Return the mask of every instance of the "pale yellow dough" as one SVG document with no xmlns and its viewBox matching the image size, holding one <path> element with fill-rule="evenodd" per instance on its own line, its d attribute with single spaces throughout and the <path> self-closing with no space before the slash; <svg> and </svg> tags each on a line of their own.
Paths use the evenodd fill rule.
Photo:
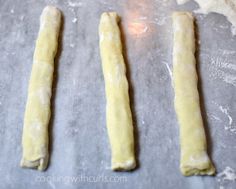
<svg viewBox="0 0 236 189">
<path fill-rule="evenodd" d="M 36 168 L 39 170 L 43 170 L 47 167 L 49 155 L 48 148 L 49 139 L 48 132 L 48 126 L 50 118 L 50 102 L 52 86 L 54 65 L 54 58 L 57 52 L 59 29 L 60 31 L 61 16 L 61 12 L 57 8 L 50 6 L 46 6 L 43 11 L 40 18 L 40 29 L 36 43 L 33 62 L 32 70 L 29 84 L 28 93 L 28 97 L 25 112 L 23 133 L 22 140 L 23 152 L 23 156 L 21 160 L 21 167 Z"/>
<path fill-rule="evenodd" d="M 114 12 L 107 13 L 103 13 L 101 17 L 99 29 L 100 43 L 100 51 L 102 62 L 103 73 L 105 82 L 106 98 L 107 101 L 106 110 L 107 128 L 111 146 L 112 156 L 112 170 L 130 170 L 136 167 L 134 148 L 133 123 L 131 114 L 129 97 L 128 90 L 128 84 L 126 76 L 126 72 L 124 60 L 122 53 L 122 46 L 119 27 L 118 25 L 119 19 L 118 15 Z"/>
<path fill-rule="evenodd" d="M 183 175 L 187 176 L 194 175 L 211 175 L 215 173 L 215 169 L 212 164 L 207 154 L 207 150 L 206 139 L 200 107 L 198 90 L 197 87 L 197 78 L 195 54 L 194 20 L 191 14 L 187 12 L 174 12 L 173 15 L 173 31 L 174 35 L 173 52 L 173 77 L 175 96 L 175 107 L 180 127 L 180 134 L 181 156 L 180 168 Z"/>
</svg>

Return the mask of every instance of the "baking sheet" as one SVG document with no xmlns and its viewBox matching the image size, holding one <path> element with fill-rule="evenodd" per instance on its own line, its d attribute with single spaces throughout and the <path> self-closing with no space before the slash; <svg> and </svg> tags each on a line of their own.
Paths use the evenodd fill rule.
<svg viewBox="0 0 236 189">
<path fill-rule="evenodd" d="M 217 169 L 217 175 L 213 177 L 183 177 L 179 171 L 179 144 L 178 127 L 173 104 L 173 91 L 171 83 L 171 74 L 172 64 L 171 60 L 172 42 L 171 13 L 175 10 L 196 10 L 198 6 L 192 2 L 182 6 L 177 6 L 174 0 L 56 0 L 0 0 L 0 151 L 0 175 L 1 181 L 0 188 L 102 188 L 161 188 L 170 189 L 174 188 L 189 189 L 232 189 L 236 188 L 236 115 L 235 97 L 236 89 L 236 38 L 230 33 L 230 25 L 223 16 L 217 14 L 203 15 L 196 15 L 198 54 L 199 87 L 202 106 L 202 110 L 208 139 L 209 153 Z M 20 168 L 19 164 L 21 157 L 21 141 L 24 111 L 35 43 L 39 27 L 39 17 L 43 8 L 48 4 L 56 6 L 62 10 L 64 15 L 59 57 L 57 58 L 53 91 L 53 111 L 50 127 L 51 151 L 50 165 L 44 173 L 33 170 Z M 98 27 L 100 15 L 105 11 L 117 11 L 121 18 L 121 27 L 130 88 L 130 95 L 135 126 L 137 155 L 139 164 L 137 170 L 130 172 L 111 172 L 110 167 L 110 151 L 105 122 L 105 99 L 104 82 L 101 67 L 98 44 Z"/>
</svg>

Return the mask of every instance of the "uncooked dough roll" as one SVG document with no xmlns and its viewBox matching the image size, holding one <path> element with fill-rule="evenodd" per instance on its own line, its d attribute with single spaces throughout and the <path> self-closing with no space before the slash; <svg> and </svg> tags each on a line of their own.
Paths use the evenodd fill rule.
<svg viewBox="0 0 236 189">
<path fill-rule="evenodd" d="M 199 96 L 197 86 L 197 78 L 195 54 L 194 20 L 191 14 L 187 12 L 174 12 L 173 15 L 174 44 L 173 45 L 173 76 L 175 96 L 175 106 L 176 112 L 180 126 L 181 160 L 180 167 L 182 174 L 186 176 L 195 175 L 210 175 L 214 174 L 215 170 L 207 154 L 206 138 L 200 109 Z"/>
<path fill-rule="evenodd" d="M 36 168 L 39 170 L 43 170 L 47 167 L 49 155 L 48 148 L 49 139 L 48 132 L 48 126 L 50 118 L 50 102 L 52 87 L 53 78 L 54 62 L 54 58 L 57 52 L 58 40 L 59 33 L 61 20 L 61 12 L 56 8 L 51 6 L 47 6 L 43 11 L 41 15 L 40 22 L 40 29 L 36 43 L 33 62 L 32 70 L 29 84 L 28 93 L 28 97 L 26 105 L 24 121 L 23 135 L 22 140 L 23 152 L 23 156 L 21 160 L 21 167 Z"/>
<path fill-rule="evenodd" d="M 129 99 L 128 88 L 128 84 L 126 74 L 124 59 L 122 53 L 122 46 L 119 27 L 118 25 L 119 19 L 118 15 L 114 12 L 110 12 L 108 13 L 103 13 L 101 17 L 99 29 L 100 43 L 100 51 L 102 62 L 103 73 L 105 82 L 106 96 L 107 103 L 106 108 L 106 113 L 107 125 L 108 133 L 110 141 L 112 154 L 112 170 L 128 170 L 132 169 L 136 166 L 134 149 L 134 145 L 133 126 Z"/>
</svg>

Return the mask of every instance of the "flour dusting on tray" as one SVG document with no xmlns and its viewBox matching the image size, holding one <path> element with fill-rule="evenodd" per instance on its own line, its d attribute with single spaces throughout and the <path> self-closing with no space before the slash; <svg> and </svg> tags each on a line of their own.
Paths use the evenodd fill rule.
<svg viewBox="0 0 236 189">
<path fill-rule="evenodd" d="M 200 9 L 195 12 L 198 13 L 207 14 L 212 12 L 221 14 L 225 16 L 232 25 L 231 31 L 233 35 L 236 35 L 236 0 L 195 0 L 195 2 L 197 2 L 200 7 Z M 177 0 L 178 5 L 179 4 L 183 4 L 191 0 Z"/>
</svg>

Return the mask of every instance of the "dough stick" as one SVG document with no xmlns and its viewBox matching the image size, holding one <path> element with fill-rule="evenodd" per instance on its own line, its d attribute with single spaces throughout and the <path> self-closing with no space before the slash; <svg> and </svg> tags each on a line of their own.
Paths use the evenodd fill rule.
<svg viewBox="0 0 236 189">
<path fill-rule="evenodd" d="M 136 165 L 135 160 L 134 149 L 134 145 L 133 126 L 129 100 L 128 87 L 128 83 L 126 77 L 125 65 L 124 60 L 122 53 L 122 47 L 119 28 L 118 24 L 119 18 L 117 14 L 113 12 L 108 13 L 103 13 L 101 17 L 99 29 L 100 43 L 100 51 L 102 62 L 103 73 L 105 82 L 106 98 L 107 101 L 106 110 L 107 128 L 111 146 L 112 156 L 112 170 L 128 170 L 133 169 Z"/>
<path fill-rule="evenodd" d="M 61 16 L 61 12 L 56 8 L 51 6 L 47 6 L 43 11 L 40 20 L 40 29 L 36 43 L 36 44 L 32 69 L 29 85 L 28 92 L 28 97 L 26 105 L 24 121 L 23 135 L 22 140 L 23 152 L 23 156 L 21 162 L 21 167 L 36 168 L 39 170 L 44 170 L 47 166 L 49 156 L 48 147 L 49 140 L 48 131 L 48 126 L 50 118 L 50 102 L 52 86 L 54 65 L 54 58 L 57 52 L 59 29 L 60 31 Z"/>
<path fill-rule="evenodd" d="M 180 167 L 182 174 L 186 176 L 195 175 L 210 175 L 214 174 L 215 170 L 207 154 L 206 138 L 200 109 L 199 96 L 197 86 L 197 78 L 195 54 L 194 20 L 191 14 L 187 12 L 175 12 L 173 16 L 174 44 L 173 51 L 173 73 L 175 97 L 175 107 L 180 127 L 181 159 Z"/>
</svg>

